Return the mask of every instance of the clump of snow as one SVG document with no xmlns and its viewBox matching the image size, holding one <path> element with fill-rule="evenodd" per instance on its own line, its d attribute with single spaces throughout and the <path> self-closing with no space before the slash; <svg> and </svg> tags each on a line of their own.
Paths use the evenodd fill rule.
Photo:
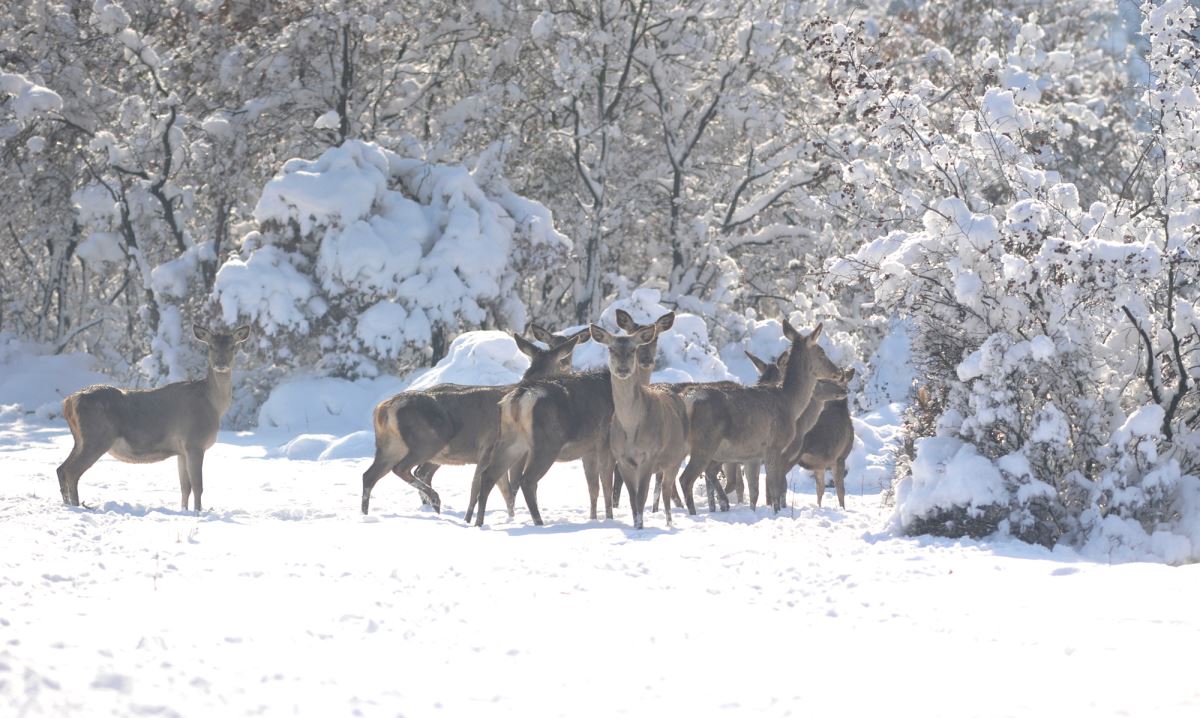
<svg viewBox="0 0 1200 718">
<path fill-rule="evenodd" d="M 236 325 L 240 318 L 249 318 L 267 335 L 273 334 L 282 328 L 303 328 L 307 326 L 306 314 L 319 313 L 313 303 L 315 288 L 308 278 L 291 264 L 286 253 L 277 247 L 268 245 L 252 251 L 248 259 L 232 258 L 222 265 L 216 276 L 213 293 L 221 308 L 223 321 L 230 326 Z"/>
<path fill-rule="evenodd" d="M 76 247 L 76 255 L 83 261 L 95 267 L 101 266 L 107 263 L 122 263 L 125 259 L 125 255 L 122 249 L 122 241 L 119 234 L 111 232 L 92 232 Z"/>
<path fill-rule="evenodd" d="M 12 95 L 11 106 L 18 120 L 24 121 L 32 118 L 37 114 L 61 110 L 63 103 L 62 97 L 54 91 L 32 82 L 22 75 L 11 73 L 0 72 L 0 94 Z"/>
<path fill-rule="evenodd" d="M 283 429 L 289 432 L 322 433 L 341 436 L 370 428 L 375 405 L 402 390 L 406 382 L 401 378 L 385 376 L 354 381 L 335 378 L 299 378 L 278 385 L 259 409 L 258 426 L 263 429 Z"/>
<path fill-rule="evenodd" d="M 342 146 L 327 150 L 316 160 L 291 159 L 284 164 L 282 171 L 266 184 L 253 212 L 254 218 L 260 223 L 276 222 L 281 225 L 296 222 L 301 233 L 306 234 L 318 226 L 348 226 L 351 222 L 369 216 L 376 200 L 388 191 L 388 161 L 382 149 L 370 143 L 349 142 Z"/>
<path fill-rule="evenodd" d="M 318 129 L 327 129 L 336 130 L 340 124 L 340 114 L 335 110 L 331 110 L 318 117 L 315 121 L 313 126 Z"/>
<path fill-rule="evenodd" d="M 529 366 L 529 358 L 519 350 L 513 338 L 505 332 L 490 330 L 465 332 L 453 341 L 445 357 L 432 368 L 422 372 L 413 378 L 408 388 L 412 390 L 422 390 L 441 384 L 461 384 L 493 386 L 518 382 Z"/>
<path fill-rule="evenodd" d="M 896 489 L 896 510 L 894 518 L 902 529 L 921 519 L 945 510 L 965 508 L 970 513 L 984 508 L 1008 503 L 1008 493 L 999 469 L 992 461 L 978 454 L 974 446 L 952 437 L 928 437 L 916 440 L 916 456 L 913 462 L 911 475 L 898 482 Z"/>
</svg>

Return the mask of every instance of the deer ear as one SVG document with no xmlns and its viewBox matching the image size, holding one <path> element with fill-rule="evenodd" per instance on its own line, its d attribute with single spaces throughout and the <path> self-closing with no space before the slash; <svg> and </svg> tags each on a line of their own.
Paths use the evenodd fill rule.
<svg viewBox="0 0 1200 718">
<path fill-rule="evenodd" d="M 673 326 L 675 319 L 675 312 L 673 311 L 662 316 L 656 320 L 655 324 L 660 332 L 663 332 L 669 329 Z"/>
<path fill-rule="evenodd" d="M 629 334 L 636 332 L 640 328 L 629 313 L 622 309 L 617 309 L 615 313 L 618 327 Z"/>
<path fill-rule="evenodd" d="M 748 351 L 744 351 L 745 355 L 749 358 L 758 373 L 761 375 L 766 371 L 768 367 L 767 363 Z"/>
<path fill-rule="evenodd" d="M 533 344 L 520 335 L 512 332 L 512 336 L 517 345 L 519 350 L 524 354 L 530 357 L 535 357 L 540 350 Z"/>
<path fill-rule="evenodd" d="M 799 334 L 786 318 L 783 321 L 783 333 L 786 339 L 790 342 L 798 341 L 800 338 Z"/>
<path fill-rule="evenodd" d="M 647 345 L 655 340 L 658 334 L 658 327 L 656 323 L 640 329 L 632 335 L 639 346 Z"/>
<path fill-rule="evenodd" d="M 197 324 L 193 324 L 193 332 L 196 339 L 206 344 L 208 344 L 211 340 L 211 333 L 208 329 Z"/>
<path fill-rule="evenodd" d="M 850 368 L 844 371 L 843 376 L 844 383 L 849 384 L 854 378 L 856 374 L 856 370 L 854 368 Z"/>
<path fill-rule="evenodd" d="M 817 341 L 821 334 L 823 327 L 823 323 L 819 323 L 812 331 L 807 337 L 807 341 L 809 345 L 816 345 Z"/>
<path fill-rule="evenodd" d="M 590 338 L 594 341 L 607 346 L 611 343 L 612 335 L 601 327 L 595 324 L 590 324 L 589 327 Z"/>
<path fill-rule="evenodd" d="M 791 354 L 790 348 L 784 350 L 774 362 L 781 374 L 785 374 Z"/>
<path fill-rule="evenodd" d="M 557 343 L 561 341 L 561 337 L 556 337 L 547 330 L 536 323 L 531 323 L 528 330 L 535 340 L 548 344 L 546 345 L 552 347 Z"/>
<path fill-rule="evenodd" d="M 250 325 L 242 325 L 234 330 L 233 337 L 236 343 L 243 343 L 250 337 L 251 329 Z"/>
</svg>

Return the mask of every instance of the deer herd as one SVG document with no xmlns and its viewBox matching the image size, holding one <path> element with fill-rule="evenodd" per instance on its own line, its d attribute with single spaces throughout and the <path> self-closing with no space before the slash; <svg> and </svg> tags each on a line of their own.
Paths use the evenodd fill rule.
<svg viewBox="0 0 1200 718">
<path fill-rule="evenodd" d="M 475 464 L 465 520 L 481 527 L 491 488 L 498 488 L 512 517 L 519 488 L 535 525 L 543 524 L 537 497 L 538 483 L 555 462 L 581 460 L 590 497 L 590 518 L 598 519 L 598 500 L 603 493 L 605 518 L 610 519 L 625 487 L 635 527 L 641 529 L 654 478 L 652 511 L 657 511 L 660 497 L 670 526 L 672 503 L 695 515 L 694 484 L 703 473 L 710 511 L 729 509 L 729 490 L 740 504 L 748 487 L 750 505 L 757 508 L 759 471 L 765 466 L 765 503 L 777 512 L 786 505 L 787 472 L 795 465 L 814 471 L 818 506 L 824 495 L 826 470 L 831 470 L 840 507 L 844 507 L 846 461 L 855 440 L 846 391 L 854 370 L 839 370 L 818 344 L 822 325 L 803 336 L 785 320 L 782 329 L 790 346 L 772 363 L 747 353 L 761 376 L 753 387 L 731 382 L 651 383 L 659 336 L 675 324 L 673 311 L 646 325 L 637 324 L 627 312 L 616 310 L 619 336 L 595 324 L 563 337 L 532 324 L 532 337 L 546 346 L 512 335 L 531 363 L 519 383 L 501 386 L 440 385 L 426 390 L 402 392 L 378 404 L 373 413 L 375 457 L 362 476 L 361 511 L 367 515 L 373 486 L 390 471 L 415 488 L 425 503 L 440 511 L 441 501 L 431 482 L 441 465 Z M 177 457 L 182 509 L 202 510 L 204 452 L 215 443 L 221 418 L 232 402 L 232 362 L 238 346 L 250 337 L 248 325 L 223 334 L 196 325 L 193 335 L 209 349 L 207 377 L 139 391 L 99 384 L 73 393 L 62 404 L 75 444 L 57 472 L 64 503 L 79 506 L 79 477 L 105 453 L 125 462 L 146 463 Z M 577 344 L 590 339 L 608 348 L 607 369 L 572 371 L 572 353 Z"/>
</svg>

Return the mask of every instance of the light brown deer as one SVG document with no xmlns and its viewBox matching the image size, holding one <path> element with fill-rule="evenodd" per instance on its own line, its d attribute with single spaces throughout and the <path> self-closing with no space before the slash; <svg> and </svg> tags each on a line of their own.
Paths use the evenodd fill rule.
<svg viewBox="0 0 1200 718">
<path fill-rule="evenodd" d="M 687 409 L 679 395 L 666 385 L 649 385 L 649 376 L 638 356 L 640 350 L 656 340 L 660 324 L 669 328 L 675 315 L 671 314 L 629 336 L 615 336 L 595 324 L 590 326 L 591 338 L 609 348 L 609 365 L 614 406 L 610 432 L 610 445 L 616 466 L 629 491 L 634 527 L 643 528 L 643 514 L 652 475 L 675 474 L 686 456 L 688 427 Z M 669 510 L 666 514 L 667 524 L 672 524 Z"/>
<path fill-rule="evenodd" d="M 477 464 L 497 437 L 500 419 L 498 401 L 516 385 L 488 386 L 468 386 L 448 384 L 421 391 L 402 392 L 380 403 L 374 410 L 375 450 L 374 460 L 363 475 L 362 512 L 368 514 L 371 490 L 389 470 L 417 489 L 423 501 L 440 512 L 441 498 L 428 482 L 439 464 Z M 513 335 L 519 349 L 531 359 L 524 376 L 530 378 L 558 375 L 569 371 L 573 349 L 586 330 L 567 337 L 557 337 L 536 327 L 535 334 L 547 339 L 550 349 L 544 350 L 518 335 Z M 513 499 L 509 482 L 500 482 L 510 516 L 513 512 Z M 424 479 L 416 477 L 411 470 L 419 465 L 425 467 Z"/>
<path fill-rule="evenodd" d="M 767 468 L 766 488 L 768 502 L 777 513 L 783 506 L 786 489 L 784 453 L 794 436 L 796 421 L 807 406 L 818 380 L 838 377 L 841 373 L 817 343 L 823 326 L 819 325 L 807 336 L 800 335 L 785 319 L 783 326 L 785 336 L 791 343 L 786 369 L 781 386 L 764 386 L 720 388 L 697 387 L 686 390 L 683 394 L 691 412 L 690 457 L 679 481 L 689 513 L 696 513 L 691 490 L 697 477 L 714 461 L 742 463 L 764 461 Z"/>
<path fill-rule="evenodd" d="M 501 400 L 501 423 L 500 436 L 477 471 L 472 490 L 479 512 L 475 519 L 476 526 L 483 526 L 487 497 L 499 477 L 515 467 L 520 473 L 519 485 L 534 523 L 543 524 L 537 500 L 537 484 L 555 462 L 582 460 L 590 494 L 591 517 L 595 519 L 598 494 L 603 489 L 606 518 L 612 519 L 613 461 L 609 438 L 613 407 L 610 372 L 604 369 L 521 383 Z M 652 357 L 656 353 L 657 340 L 656 336 L 653 343 L 639 349 Z M 469 510 L 466 520 L 469 524 L 473 518 Z"/>
<path fill-rule="evenodd" d="M 846 460 L 853 448 L 855 435 L 847 398 L 844 396 L 826 403 L 815 422 L 806 433 L 796 456 L 796 463 L 814 473 L 818 507 L 821 503 L 825 488 L 826 469 L 832 470 L 835 488 L 840 507 L 844 509 Z M 846 385 L 853 377 L 853 370 L 849 370 L 844 380 Z"/>
<path fill-rule="evenodd" d="M 237 347 L 249 338 L 250 326 L 242 326 L 230 333 L 214 332 L 195 324 L 193 330 L 195 338 L 206 345 L 208 370 L 205 379 L 177 382 L 153 389 L 123 389 L 108 385 L 91 386 L 66 397 L 63 402 L 63 413 L 72 433 L 74 444 L 69 456 L 57 470 L 63 501 L 69 505 L 80 506 L 78 487 L 80 477 L 105 453 L 128 463 L 153 463 L 177 456 L 182 509 L 186 511 L 190 494 L 196 513 L 202 510 L 204 452 L 215 443 L 222 417 L 232 403 L 232 366 Z"/>
</svg>

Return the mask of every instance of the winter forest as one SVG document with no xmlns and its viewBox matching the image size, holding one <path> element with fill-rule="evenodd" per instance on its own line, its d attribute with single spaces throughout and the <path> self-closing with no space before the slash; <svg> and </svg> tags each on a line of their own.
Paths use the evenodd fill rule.
<svg viewBox="0 0 1200 718">
<path fill-rule="evenodd" d="M 713 0 L 312 0 L 28 0 L 0 12 L 0 371 L 0 425 L 54 427 L 58 440 L 29 485 L 58 504 L 52 469 L 69 448 L 61 396 L 94 381 L 144 388 L 197 376 L 205 358 L 191 325 L 253 328 L 236 363 L 221 443 L 278 434 L 267 457 L 346 460 L 345 490 L 326 505 L 355 512 L 358 478 L 371 454 L 371 407 L 402 388 L 516 382 L 528 362 L 504 332 L 524 333 L 531 322 L 567 335 L 597 321 L 614 331 L 617 308 L 645 323 L 674 310 L 677 323 L 659 341 L 655 381 L 756 381 L 746 350 L 770 361 L 788 346 L 784 321 L 806 332 L 820 324 L 823 350 L 840 368 L 856 370 L 847 394 L 857 436 L 848 485 L 874 503 L 855 531 L 955 546 L 978 539 L 1042 555 L 1189 565 L 1200 557 L 1200 14 L 1187 0 Z M 172 461 L 129 485 L 161 487 L 164 506 L 175 506 Z M 381 507 L 417 506 L 416 494 L 392 476 Z M 580 341 L 575 367 L 604 367 L 605 348 Z M 83 480 L 94 499 L 158 503 L 132 489 L 105 495 Z M 795 505 L 816 510 L 811 479 L 794 480 Z M 226 508 L 236 503 L 211 473 L 208 496 Z M 579 479 L 564 479 L 567 502 L 579 511 Z M 826 495 L 822 521 L 846 520 Z"/>
</svg>

